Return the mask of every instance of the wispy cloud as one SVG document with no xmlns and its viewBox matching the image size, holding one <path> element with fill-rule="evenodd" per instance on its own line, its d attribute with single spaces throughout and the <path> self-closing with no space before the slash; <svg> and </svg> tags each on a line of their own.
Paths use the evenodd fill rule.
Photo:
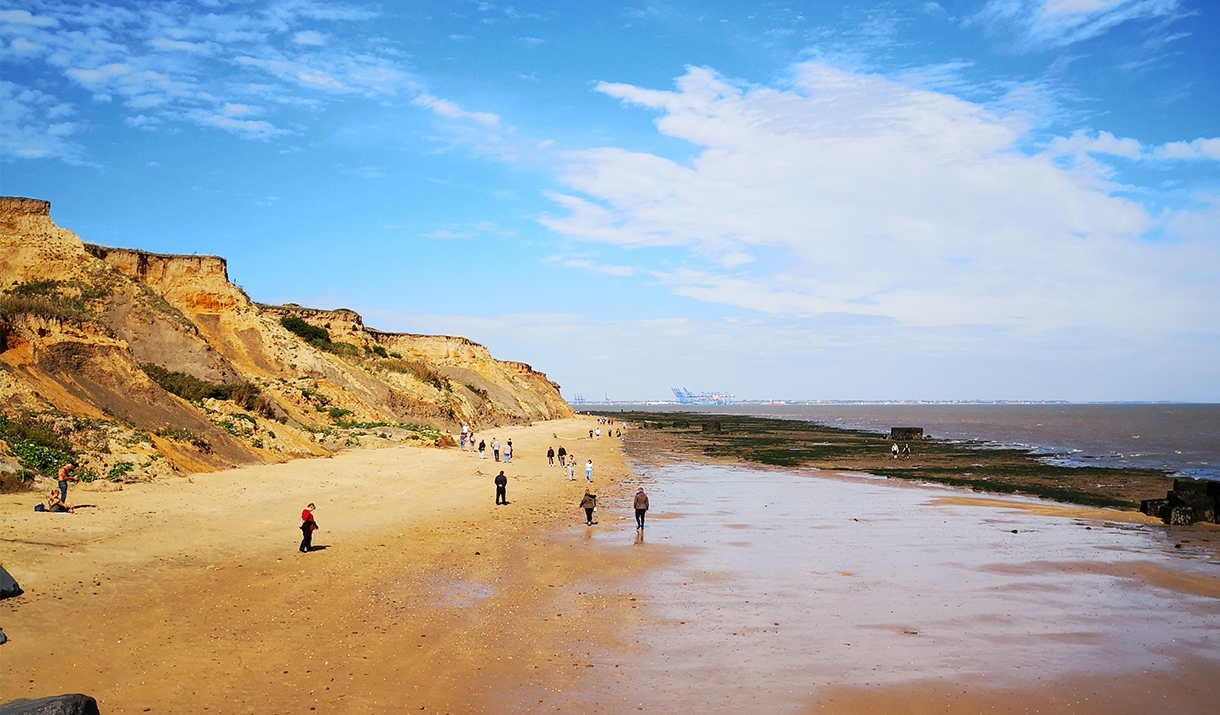
<svg viewBox="0 0 1220 715">
<path fill-rule="evenodd" d="M 9 155 L 80 160 L 82 148 L 65 137 L 78 132 L 79 125 L 56 120 L 47 110 L 43 96 L 68 96 L 85 90 L 93 103 L 111 103 L 131 110 L 124 123 L 133 128 L 152 130 L 178 122 L 189 122 L 251 139 L 265 139 L 301 132 L 301 123 L 283 113 L 291 108 L 309 110 L 355 97 L 382 103 L 418 97 L 417 104 L 445 118 L 494 126 L 500 121 L 495 114 L 462 110 L 451 102 L 423 92 L 423 84 L 404 65 L 390 43 L 373 38 L 349 40 L 351 33 L 331 33 L 339 23 L 365 23 L 377 15 L 367 8 L 306 0 L 280 0 L 233 6 L 81 4 L 51 0 L 31 9 L 0 11 L 0 61 L 6 65 L 6 79 L 15 85 L 7 100 L 16 124 L 6 124 Z M 249 109 L 240 116 L 232 111 L 237 106 Z"/>
<path fill-rule="evenodd" d="M 56 158 L 72 163 L 84 163 L 82 147 L 71 138 L 80 128 L 80 124 L 67 120 L 76 113 L 72 105 L 61 101 L 53 95 L 36 89 L 27 89 L 7 81 L 0 81 L 0 156 L 7 158 Z"/>
<path fill-rule="evenodd" d="M 439 116 L 449 119 L 468 119 L 483 125 L 491 127 L 499 125 L 500 119 L 496 114 L 483 112 L 471 112 L 462 109 L 454 102 L 436 97 L 430 94 L 422 93 L 412 100 L 412 104 L 426 108 Z"/>
<path fill-rule="evenodd" d="M 1153 19 L 1174 15 L 1179 9 L 1179 0 L 990 0 L 978 13 L 967 20 L 967 24 L 978 22 L 995 27 L 1008 27 L 1016 32 L 1019 44 L 1029 48 L 1065 46 L 1101 35 L 1113 28 L 1128 21 Z"/>
</svg>

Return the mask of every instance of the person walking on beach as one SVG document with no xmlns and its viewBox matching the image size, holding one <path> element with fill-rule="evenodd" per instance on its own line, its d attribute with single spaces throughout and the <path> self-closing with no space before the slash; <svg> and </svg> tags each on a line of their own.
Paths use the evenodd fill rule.
<svg viewBox="0 0 1220 715">
<path fill-rule="evenodd" d="M 69 480 L 76 481 L 76 477 L 71 474 L 75 468 L 75 464 L 69 462 L 58 469 L 57 485 L 60 492 L 61 501 L 67 503 L 67 489 Z"/>
<path fill-rule="evenodd" d="M 592 483 L 593 464 L 591 459 L 586 462 L 585 469 L 587 482 Z"/>
<path fill-rule="evenodd" d="M 494 482 L 496 486 L 496 505 L 507 505 L 506 491 L 507 479 L 503 470 L 502 469 L 495 478 Z"/>
<path fill-rule="evenodd" d="M 555 451 L 553 446 L 549 447 L 547 452 L 548 466 L 552 468 L 555 464 Z"/>
<path fill-rule="evenodd" d="M 900 451 L 898 446 L 896 443 L 892 443 L 891 452 L 894 459 L 898 459 Z"/>
<path fill-rule="evenodd" d="M 595 437 L 600 438 L 601 436 L 601 431 L 600 427 L 599 427 L 594 430 Z"/>
<path fill-rule="evenodd" d="M 472 430 L 469 436 L 468 441 L 469 447 L 469 451 L 473 454 L 476 450 L 475 435 Z"/>
<path fill-rule="evenodd" d="M 593 514 L 596 509 L 596 496 L 586 491 L 580 503 L 580 508 L 585 510 L 587 523 L 588 527 L 593 525 Z"/>
<path fill-rule="evenodd" d="M 500 444 L 497 438 L 493 437 L 492 447 L 493 457 L 494 461 L 499 462 L 500 460 Z"/>
<path fill-rule="evenodd" d="M 564 446 L 561 445 L 558 450 L 557 454 L 561 468 L 565 466 L 565 459 L 567 455 L 567 452 Z"/>
<path fill-rule="evenodd" d="M 904 444 L 901 451 L 901 454 L 904 459 L 910 457 L 910 449 L 908 444 Z"/>
<path fill-rule="evenodd" d="M 634 503 L 635 515 L 637 523 L 637 530 L 644 530 L 645 522 L 645 515 L 649 507 L 649 500 L 642 487 L 640 487 L 637 492 L 634 498 Z"/>
<path fill-rule="evenodd" d="M 513 447 L 511 439 L 508 439 L 504 450 L 504 462 L 507 463 L 511 462 L 512 457 L 513 453 Z"/>
<path fill-rule="evenodd" d="M 299 552 L 304 553 L 312 551 L 312 534 L 319 528 L 313 516 L 314 504 L 310 503 L 302 512 L 301 517 L 302 522 L 300 528 L 303 534 L 303 538 L 300 545 Z"/>
<path fill-rule="evenodd" d="M 466 448 L 466 444 L 469 434 L 469 426 L 464 424 L 463 424 L 461 428 L 460 438 L 459 442 L 460 450 L 464 451 Z"/>
<path fill-rule="evenodd" d="M 485 448 L 486 446 L 484 441 L 480 440 L 478 444 L 478 452 L 480 460 L 485 458 Z"/>
<path fill-rule="evenodd" d="M 568 462 L 564 468 L 567 475 L 569 481 L 574 481 L 574 476 L 575 460 L 574 455 Z"/>
</svg>

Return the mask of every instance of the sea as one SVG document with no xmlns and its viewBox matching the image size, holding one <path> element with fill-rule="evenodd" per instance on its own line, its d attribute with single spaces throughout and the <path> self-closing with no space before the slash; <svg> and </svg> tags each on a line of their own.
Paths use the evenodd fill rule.
<svg viewBox="0 0 1220 715">
<path fill-rule="evenodd" d="M 626 410 L 731 414 L 801 420 L 823 425 L 886 433 L 894 426 L 923 427 L 925 434 L 955 441 L 975 443 L 982 447 L 1016 447 L 1030 450 L 1050 462 L 1069 466 L 1142 467 L 1161 469 L 1177 476 L 1220 480 L 1220 404 L 925 404 L 748 404 L 700 407 L 664 405 L 577 406 L 584 411 Z"/>
</svg>

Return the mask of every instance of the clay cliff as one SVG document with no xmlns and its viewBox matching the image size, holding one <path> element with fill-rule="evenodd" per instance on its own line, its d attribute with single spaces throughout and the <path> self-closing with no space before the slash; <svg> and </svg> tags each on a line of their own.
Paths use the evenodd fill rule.
<svg viewBox="0 0 1220 715">
<path fill-rule="evenodd" d="M 564 417 L 572 414 L 555 384 L 526 364 L 495 360 L 484 347 L 461 337 L 393 333 L 371 329 L 352 311 L 257 304 L 228 279 L 225 259 L 211 256 L 166 255 L 89 244 L 52 222 L 48 201 L 5 197 L 0 199 L 0 474 L 6 488 L 50 472 L 70 457 L 88 479 L 130 480 L 214 470 L 238 464 L 327 455 L 339 449 L 404 442 L 444 447 L 462 423 L 479 430 L 496 425 Z"/>
</svg>

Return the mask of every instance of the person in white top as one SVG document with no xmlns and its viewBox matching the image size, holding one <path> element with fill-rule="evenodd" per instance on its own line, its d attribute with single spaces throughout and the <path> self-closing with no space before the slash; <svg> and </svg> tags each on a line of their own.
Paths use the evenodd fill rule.
<svg viewBox="0 0 1220 715">
<path fill-rule="evenodd" d="M 592 480 L 593 466 L 592 460 L 591 459 L 586 462 L 585 468 L 586 476 L 587 481 L 591 483 Z"/>
</svg>

